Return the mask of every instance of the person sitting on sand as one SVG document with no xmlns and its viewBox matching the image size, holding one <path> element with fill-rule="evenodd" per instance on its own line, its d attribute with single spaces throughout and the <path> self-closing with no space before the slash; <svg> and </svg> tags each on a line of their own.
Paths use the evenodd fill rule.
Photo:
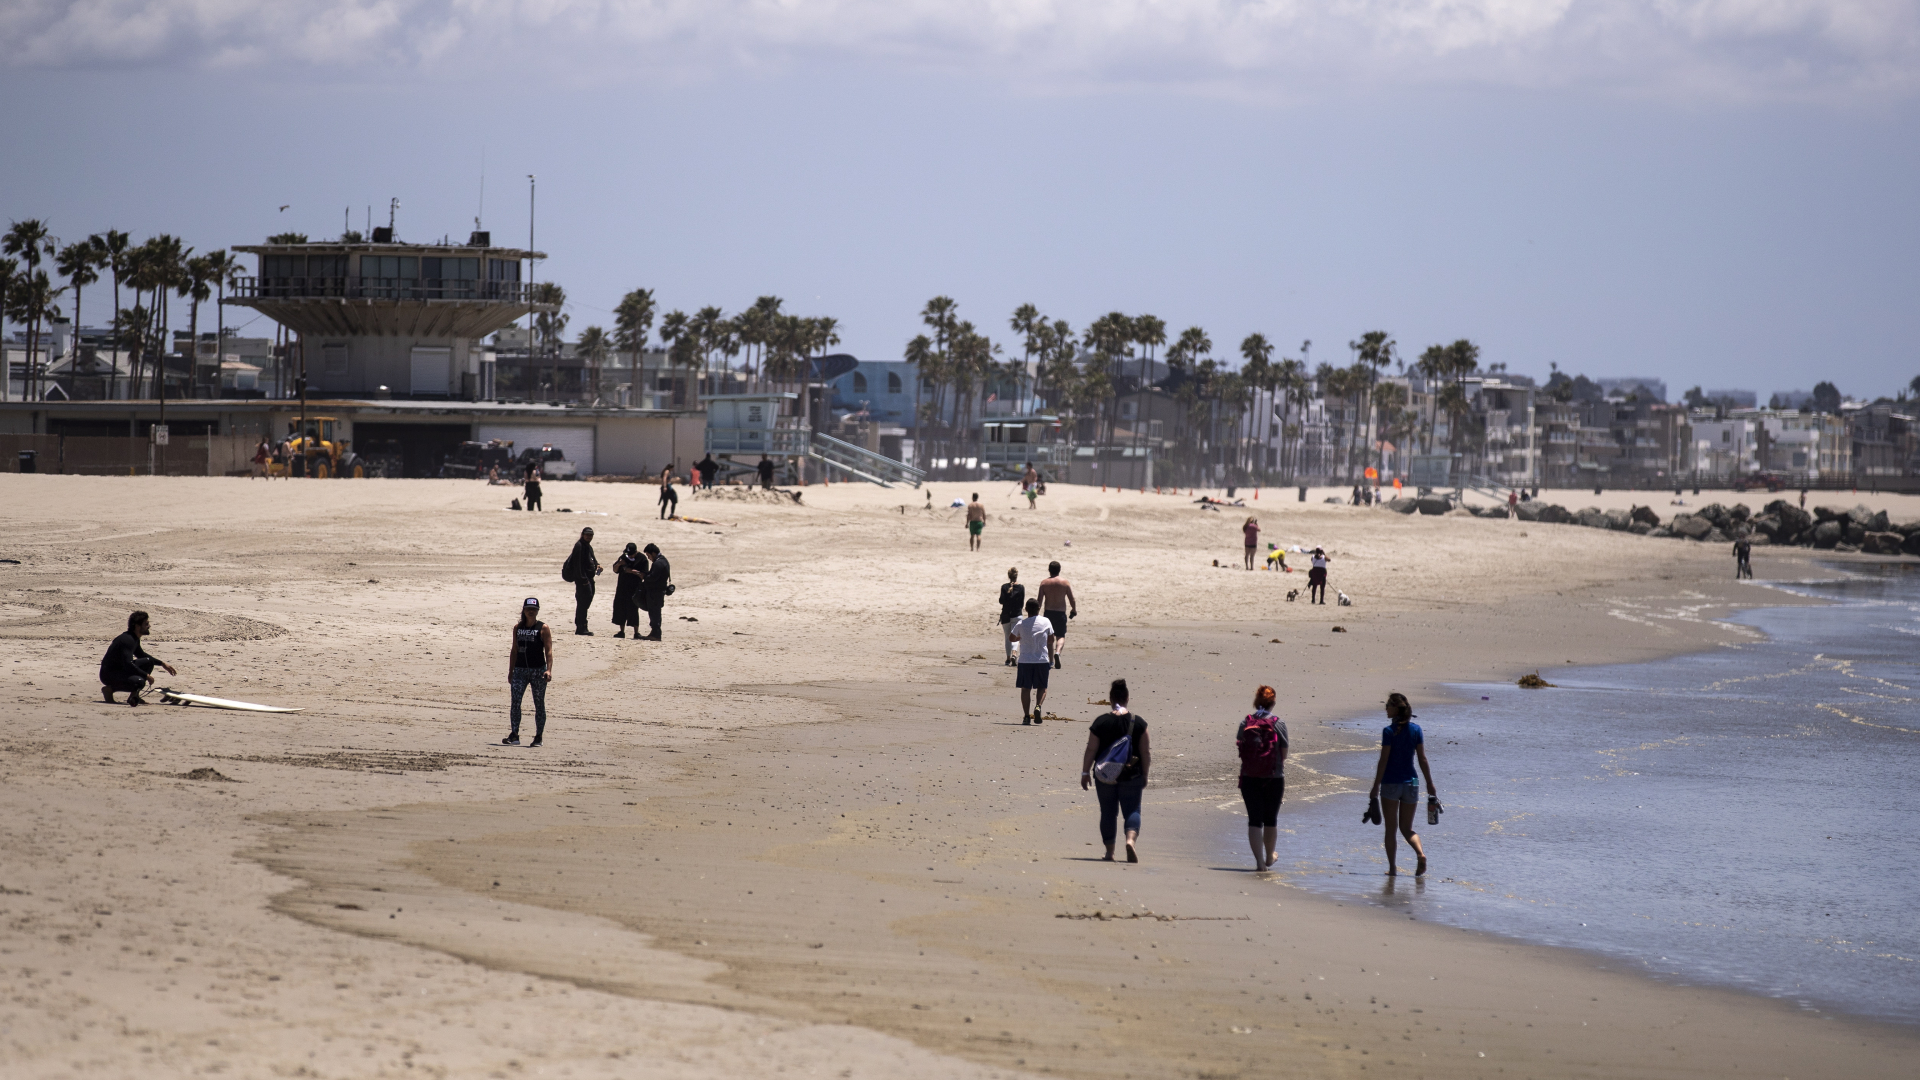
<svg viewBox="0 0 1920 1080">
<path fill-rule="evenodd" d="M 1437 799 L 1420 726 L 1411 722 L 1414 717 L 1407 698 L 1399 692 L 1392 692 L 1384 707 L 1390 723 L 1385 729 L 1369 801 L 1378 798 L 1385 831 L 1384 844 L 1388 863 L 1387 876 L 1396 876 L 1396 832 L 1405 837 L 1417 855 L 1416 876 L 1425 875 L 1428 861 L 1421 841 L 1414 829 L 1419 799 L 1420 780 L 1423 776 L 1429 797 Z"/>
<path fill-rule="evenodd" d="M 1040 601 L 1036 598 L 1025 601 L 1026 616 L 1009 625 L 1008 643 L 1018 642 L 1018 669 L 1016 684 L 1020 694 L 1024 725 L 1042 723 L 1052 661 L 1057 653 L 1058 638 L 1054 635 L 1051 622 L 1039 614 Z"/>
<path fill-rule="evenodd" d="M 514 629 L 509 664 L 509 682 L 511 691 L 510 732 L 502 741 L 503 745 L 520 745 L 523 694 L 530 686 L 533 692 L 536 731 L 529 747 L 542 746 L 546 719 L 545 690 L 552 677 L 553 655 L 551 630 L 538 619 L 540 601 L 530 596 L 522 603 L 520 618 Z"/>
<path fill-rule="evenodd" d="M 1124 678 L 1112 681 L 1109 694 L 1110 710 L 1092 723 L 1083 755 L 1082 788 L 1095 787 L 1100 807 L 1100 832 L 1105 848 L 1104 861 L 1113 861 L 1118 819 L 1123 816 L 1127 862 L 1138 863 L 1137 840 L 1141 825 L 1141 803 L 1151 763 L 1146 721 L 1128 710 L 1129 688 Z M 1114 778 L 1095 780 L 1093 770 L 1097 761 L 1105 765 L 1116 743 L 1127 739 L 1126 760 Z"/>
<path fill-rule="evenodd" d="M 1041 602 L 1044 615 L 1053 625 L 1056 641 L 1053 665 L 1055 669 L 1061 668 L 1060 654 L 1063 650 L 1069 619 L 1077 617 L 1077 605 L 1070 582 L 1060 575 L 1061 565 L 1057 560 L 1049 563 L 1049 577 L 1043 580 L 1038 587 L 1036 595 Z"/>
<path fill-rule="evenodd" d="M 1239 787 L 1248 815 L 1248 836 L 1258 872 L 1269 869 L 1275 860 L 1277 841 L 1277 813 L 1284 795 L 1284 763 L 1290 747 L 1285 723 L 1271 715 L 1277 694 L 1271 686 L 1263 685 L 1257 688 L 1253 701 L 1254 711 L 1241 721 L 1236 731 L 1236 742 L 1241 764 Z"/>
<path fill-rule="evenodd" d="M 1256 516 L 1249 516 L 1243 525 L 1244 553 L 1245 569 L 1250 571 L 1254 570 L 1259 540 L 1260 527 Z"/>
<path fill-rule="evenodd" d="M 1328 575 L 1328 568 L 1330 560 L 1326 555 L 1323 548 L 1317 547 L 1312 552 L 1308 583 L 1310 603 L 1325 604 L 1325 593 Z"/>
<path fill-rule="evenodd" d="M 99 678 L 103 688 L 103 698 L 108 703 L 114 703 L 115 692 L 128 692 L 128 706 L 145 705 L 138 692 L 155 681 L 151 673 L 154 666 L 163 667 L 171 675 L 179 674 L 172 665 L 146 654 L 139 639 L 151 633 L 148 613 L 136 610 L 129 615 L 127 631 L 113 639 L 100 665 Z"/>
</svg>

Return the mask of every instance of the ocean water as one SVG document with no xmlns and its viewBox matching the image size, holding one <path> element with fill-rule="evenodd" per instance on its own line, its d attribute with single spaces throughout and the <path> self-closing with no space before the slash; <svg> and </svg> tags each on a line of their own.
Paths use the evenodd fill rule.
<svg viewBox="0 0 1920 1080">
<path fill-rule="evenodd" d="M 1418 821 L 1432 864 L 1424 882 L 1385 879 L 1380 827 L 1360 824 L 1375 752 L 1316 758 L 1314 766 L 1359 779 L 1355 792 L 1283 809 L 1280 867 L 1291 884 L 1388 906 L 1415 916 L 1528 941 L 1589 950 L 1666 980 L 1733 987 L 1829 1011 L 1920 1024 L 1920 673 L 1920 572 L 1893 566 L 1878 572 L 1846 568 L 1831 580 L 1775 586 L 1832 601 L 1831 605 L 1756 609 L 1731 619 L 1761 633 L 1743 644 L 1661 662 L 1542 671 L 1559 688 L 1528 691 L 1509 685 L 1456 685 L 1468 703 L 1420 709 L 1419 719 L 1446 813 L 1435 828 Z M 1243 851 L 1244 833 L 1231 829 L 1222 850 Z M 1383 717 L 1353 722 L 1376 739 Z M 1403 842 L 1399 865 L 1406 876 L 1414 863 Z"/>
</svg>

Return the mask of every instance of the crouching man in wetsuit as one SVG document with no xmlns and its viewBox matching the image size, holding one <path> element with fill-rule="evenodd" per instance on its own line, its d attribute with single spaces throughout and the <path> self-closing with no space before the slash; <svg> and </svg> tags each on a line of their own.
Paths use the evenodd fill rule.
<svg viewBox="0 0 1920 1080">
<path fill-rule="evenodd" d="M 102 660 L 99 673 L 106 703 L 114 703 L 114 693 L 123 691 L 129 693 L 128 706 L 145 705 L 138 692 L 153 683 L 152 670 L 156 666 L 164 668 L 170 675 L 178 675 L 177 670 L 169 664 L 146 654 L 139 639 L 151 633 L 148 613 L 136 610 L 129 617 L 127 631 L 114 639 Z"/>
</svg>

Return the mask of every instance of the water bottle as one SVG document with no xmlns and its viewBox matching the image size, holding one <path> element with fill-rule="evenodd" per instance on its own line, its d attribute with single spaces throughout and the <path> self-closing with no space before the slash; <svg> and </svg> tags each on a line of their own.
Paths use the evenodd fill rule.
<svg viewBox="0 0 1920 1080">
<path fill-rule="evenodd" d="M 1429 795 L 1427 813 L 1427 818 L 1429 826 L 1437 826 L 1443 809 L 1437 797 Z"/>
</svg>

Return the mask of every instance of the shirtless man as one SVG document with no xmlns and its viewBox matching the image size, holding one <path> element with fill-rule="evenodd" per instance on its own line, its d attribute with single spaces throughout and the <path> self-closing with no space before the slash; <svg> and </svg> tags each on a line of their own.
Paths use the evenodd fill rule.
<svg viewBox="0 0 1920 1080">
<path fill-rule="evenodd" d="M 1049 576 L 1039 584 L 1036 594 L 1045 616 L 1054 628 L 1055 643 L 1053 657 L 1053 665 L 1055 669 L 1061 668 L 1061 658 L 1069 619 L 1077 617 L 1077 605 L 1070 582 L 1060 575 L 1061 565 L 1057 560 L 1049 563 Z"/>
<path fill-rule="evenodd" d="M 987 510 L 979 500 L 979 493 L 973 493 L 971 502 L 966 505 L 966 522 L 969 539 L 969 549 L 976 551 L 980 549 L 983 530 L 987 519 Z"/>
</svg>

